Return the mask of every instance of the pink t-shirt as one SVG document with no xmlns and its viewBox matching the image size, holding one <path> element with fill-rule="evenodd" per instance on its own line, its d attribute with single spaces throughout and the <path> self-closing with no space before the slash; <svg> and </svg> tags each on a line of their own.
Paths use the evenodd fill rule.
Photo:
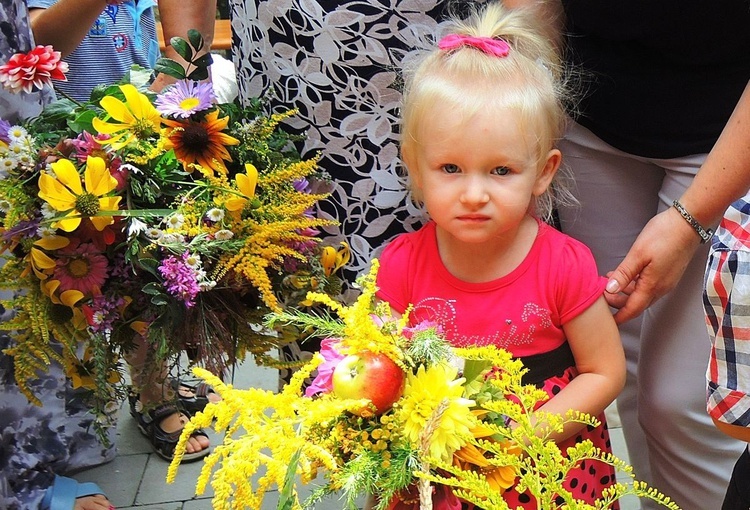
<svg viewBox="0 0 750 510">
<path fill-rule="evenodd" d="M 410 317 L 413 323 L 431 319 L 441 325 L 449 341 L 455 346 L 484 345 L 492 344 L 507 350 L 517 357 L 527 356 L 551 351 L 566 342 L 562 325 L 579 315 L 595 302 L 603 293 L 607 280 L 599 276 L 592 254 L 585 245 L 539 221 L 539 232 L 529 253 L 522 263 L 506 276 L 489 282 L 467 283 L 453 276 L 444 266 L 438 252 L 434 222 L 429 222 L 417 232 L 402 234 L 391 242 L 382 253 L 377 281 L 379 298 L 390 303 L 394 310 L 403 313 L 410 303 L 415 305 Z"/>
</svg>

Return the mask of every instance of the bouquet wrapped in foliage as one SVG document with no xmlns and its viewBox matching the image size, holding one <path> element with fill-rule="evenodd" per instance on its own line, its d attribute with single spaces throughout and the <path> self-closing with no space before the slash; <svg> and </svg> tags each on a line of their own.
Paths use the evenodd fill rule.
<svg viewBox="0 0 750 510">
<path fill-rule="evenodd" d="M 0 181 L 0 204 L 5 265 L 0 270 L 0 287 L 16 292 L 4 305 L 16 312 L 13 319 L 0 325 L 15 339 L 11 348 L 18 385 L 34 400 L 27 383 L 54 358 L 63 363 L 75 386 L 91 387 L 101 403 L 111 402 L 121 380 L 121 360 L 137 340 L 145 342 L 157 361 L 173 359 L 183 351 L 214 372 L 219 372 L 238 355 L 248 351 L 264 353 L 280 338 L 259 332 L 262 316 L 290 304 L 297 305 L 309 290 L 337 293 L 335 272 L 348 258 L 347 248 L 321 247 L 315 235 L 329 221 L 315 216 L 313 206 L 327 195 L 314 189 L 326 177 L 317 168 L 315 159 L 302 161 L 291 145 L 292 137 L 279 128 L 279 122 L 295 112 L 265 117 L 260 100 L 245 108 L 232 104 L 215 104 L 211 84 L 195 81 L 205 77 L 210 57 L 194 57 L 204 44 L 198 32 L 190 31 L 190 43 L 175 38 L 173 45 L 194 69 L 189 73 L 171 61 L 161 62 L 161 68 L 184 78 L 158 95 L 148 91 L 135 69 L 123 84 L 97 87 L 89 103 L 79 105 L 65 98 L 49 105 L 39 117 L 17 126 L 0 121 L 0 164 L 6 177 Z"/>
<path fill-rule="evenodd" d="M 343 306 L 324 294 L 309 294 L 310 299 L 327 305 L 339 318 L 294 311 L 270 314 L 269 325 L 292 322 L 326 338 L 319 354 L 279 393 L 252 388 L 244 390 L 229 387 L 203 369 L 193 371 L 214 385 L 224 400 L 210 405 L 188 423 L 176 451 L 181 451 L 192 429 L 214 425 L 216 430 L 226 432 L 224 440 L 205 461 L 197 488 L 200 494 L 211 479 L 214 509 L 261 508 L 267 490 L 279 488 L 279 510 L 302 508 L 296 483 L 309 484 L 322 473 L 324 482 L 303 504 L 309 509 L 325 496 L 340 493 L 344 508 L 355 509 L 361 495 L 375 495 L 375 509 L 460 509 L 462 500 L 482 509 L 509 509 L 502 493 L 511 490 L 530 493 L 537 509 L 607 509 L 627 493 L 654 500 L 673 510 L 678 506 L 658 492 L 635 480 L 625 484 L 612 481 L 594 505 L 575 499 L 563 484 L 570 470 L 584 461 L 605 462 L 632 479 L 631 468 L 611 454 L 600 451 L 586 439 L 563 453 L 549 437 L 571 421 L 596 427 L 599 423 L 590 416 L 572 412 L 564 417 L 535 410 L 548 394 L 534 386 L 521 384 L 526 369 L 506 351 L 494 347 L 452 348 L 434 325 L 428 323 L 409 327 L 408 316 L 393 318 L 388 304 L 375 300 L 375 280 L 378 264 L 374 260 L 372 272 L 360 281 L 364 291 L 352 306 Z M 317 369 L 317 377 L 303 395 L 303 380 Z M 180 453 L 171 464 L 168 479 L 175 477 Z"/>
</svg>

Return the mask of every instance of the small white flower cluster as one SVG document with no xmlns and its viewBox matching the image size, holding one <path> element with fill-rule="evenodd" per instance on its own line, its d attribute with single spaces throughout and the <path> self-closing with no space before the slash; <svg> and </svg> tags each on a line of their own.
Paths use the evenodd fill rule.
<svg viewBox="0 0 750 510">
<path fill-rule="evenodd" d="M 211 280 L 203 268 L 201 259 L 199 255 L 191 253 L 184 260 L 186 265 L 195 271 L 196 279 L 201 291 L 207 291 L 213 289 L 216 285 L 216 281 Z"/>
<path fill-rule="evenodd" d="M 22 167 L 32 168 L 34 164 L 34 158 L 37 152 L 33 138 L 23 127 L 15 125 L 10 127 L 7 133 L 8 143 L 0 141 L 0 175 L 4 175 L 8 172 L 17 168 Z"/>
</svg>

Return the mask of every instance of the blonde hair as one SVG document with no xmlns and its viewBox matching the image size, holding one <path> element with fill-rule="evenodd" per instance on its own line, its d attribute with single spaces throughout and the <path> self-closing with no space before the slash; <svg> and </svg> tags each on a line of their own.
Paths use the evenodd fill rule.
<svg viewBox="0 0 750 510">
<path fill-rule="evenodd" d="M 494 107 L 511 108 L 519 111 L 523 129 L 537 147 L 537 167 L 542 164 L 563 133 L 566 121 L 566 107 L 569 97 L 560 56 L 553 42 L 544 35 L 535 14 L 525 9 L 506 9 L 497 1 L 478 7 L 473 7 L 468 17 L 461 19 L 454 17 L 443 25 L 443 36 L 451 34 L 504 40 L 510 47 L 507 56 L 496 56 L 466 45 L 448 50 L 434 48 L 418 53 L 403 64 L 404 89 L 401 116 L 402 152 L 406 153 L 419 143 L 418 128 L 434 105 L 440 103 L 455 105 L 456 114 L 468 119 L 481 110 Z M 570 201 L 570 194 L 562 184 L 563 176 L 558 175 L 549 190 L 537 199 L 536 212 L 541 218 L 550 219 L 555 203 Z M 416 201 L 422 198 L 414 194 Z"/>
</svg>

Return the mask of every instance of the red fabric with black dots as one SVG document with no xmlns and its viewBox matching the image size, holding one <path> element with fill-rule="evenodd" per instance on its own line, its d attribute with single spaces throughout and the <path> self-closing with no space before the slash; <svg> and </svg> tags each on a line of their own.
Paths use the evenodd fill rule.
<svg viewBox="0 0 750 510">
<path fill-rule="evenodd" d="M 582 462 L 578 467 L 570 471 L 564 485 L 576 498 L 593 505 L 594 501 L 601 496 L 601 491 L 614 483 L 615 471 L 613 467 L 600 461 L 587 460 Z M 612 452 L 606 420 L 603 412 L 597 419 L 602 423 L 596 428 L 586 427 L 573 436 L 557 444 L 562 452 L 582 441 L 588 439 L 597 447 L 606 452 Z M 563 374 L 547 379 L 543 386 L 544 390 L 552 397 L 568 384 L 577 373 L 574 367 L 570 367 Z M 537 508 L 536 504 L 528 493 L 520 494 L 514 490 L 510 490 L 503 495 L 512 509 L 519 507 L 533 509 Z M 619 510 L 619 505 L 615 504 L 611 508 L 615 510 Z"/>
</svg>

